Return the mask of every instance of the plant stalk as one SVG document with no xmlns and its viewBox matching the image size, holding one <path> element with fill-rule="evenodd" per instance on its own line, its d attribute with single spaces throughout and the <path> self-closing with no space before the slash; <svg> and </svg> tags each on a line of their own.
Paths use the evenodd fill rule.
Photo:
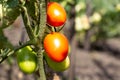
<svg viewBox="0 0 120 80">
<path fill-rule="evenodd" d="M 40 75 L 39 80 L 46 80 L 46 78 L 44 66 L 44 64 L 43 60 L 44 62 L 43 57 L 43 51 L 44 53 L 43 46 L 43 41 L 46 27 L 46 1 L 44 0 L 39 0 L 39 17 L 38 22 L 39 20 L 38 24 L 39 22 L 38 26 L 39 25 L 38 27 L 39 31 L 39 42 L 38 46 L 39 48 L 38 55 L 38 59 L 39 73 Z"/>
<path fill-rule="evenodd" d="M 39 72 L 40 76 L 38 80 L 46 80 L 46 74 L 45 76 L 44 66 L 43 57 L 43 53 L 44 51 L 43 50 L 39 50 L 38 53 L 37 58 L 38 56 L 38 62 L 39 60 L 38 64 L 39 68 Z"/>
<path fill-rule="evenodd" d="M 33 33 L 33 30 L 30 23 L 29 18 L 26 7 L 22 6 L 21 7 L 22 11 L 21 15 L 22 14 L 23 21 L 27 32 L 30 39 L 34 39 L 35 37 Z"/>
</svg>

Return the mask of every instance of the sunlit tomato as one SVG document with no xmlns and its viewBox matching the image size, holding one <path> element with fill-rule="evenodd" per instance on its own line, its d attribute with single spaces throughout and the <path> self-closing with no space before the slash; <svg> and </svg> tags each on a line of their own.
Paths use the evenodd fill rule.
<svg viewBox="0 0 120 80">
<path fill-rule="evenodd" d="M 58 32 L 52 32 L 52 33 L 47 35 L 44 40 L 44 48 L 47 54 L 53 61 L 60 62 L 64 60 L 68 54 L 68 48 L 69 46 L 67 38 L 62 34 Z"/>
<path fill-rule="evenodd" d="M 57 27 L 61 26 L 65 23 L 66 19 L 66 13 L 64 9 L 61 5 L 56 2 L 50 2 L 49 4 L 48 2 L 47 9 L 47 23 L 52 26 Z"/>
<path fill-rule="evenodd" d="M 23 71 L 25 73 L 30 74 L 34 72 L 36 70 L 37 66 L 37 57 L 35 52 L 33 51 L 32 50 L 28 45 L 27 47 L 25 47 L 21 49 L 18 51 L 17 52 L 17 59 L 18 65 L 22 72 Z"/>
<path fill-rule="evenodd" d="M 66 59 L 61 62 L 59 62 L 59 63 L 52 60 L 47 56 L 45 56 L 46 61 L 48 65 L 52 70 L 60 72 L 60 71 L 64 71 L 68 69 L 70 65 L 70 60 L 68 56 L 65 58 Z"/>
</svg>

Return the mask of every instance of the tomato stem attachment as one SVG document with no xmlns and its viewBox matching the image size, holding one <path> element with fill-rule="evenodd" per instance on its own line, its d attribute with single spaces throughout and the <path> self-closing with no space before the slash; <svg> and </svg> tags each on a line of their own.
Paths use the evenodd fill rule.
<svg viewBox="0 0 120 80">
<path fill-rule="evenodd" d="M 48 24 L 46 24 L 46 25 L 51 32 L 52 32 L 52 27 Z"/>
<path fill-rule="evenodd" d="M 58 33 L 59 32 L 64 28 L 65 24 L 60 28 L 58 29 Z"/>
<path fill-rule="evenodd" d="M 54 31 L 57 32 L 57 30 L 54 26 Z"/>
</svg>

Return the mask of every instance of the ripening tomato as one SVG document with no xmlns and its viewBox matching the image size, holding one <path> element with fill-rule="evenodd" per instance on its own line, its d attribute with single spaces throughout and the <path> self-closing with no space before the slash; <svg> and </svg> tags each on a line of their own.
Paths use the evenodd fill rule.
<svg viewBox="0 0 120 80">
<path fill-rule="evenodd" d="M 25 73 L 30 74 L 34 72 L 36 70 L 37 66 L 37 57 L 35 52 L 33 51 L 32 50 L 28 45 L 27 47 L 25 47 L 17 51 L 17 59 L 18 65 L 22 72 L 23 71 Z"/>
<path fill-rule="evenodd" d="M 62 6 L 56 2 L 49 2 L 47 6 L 47 23 L 52 26 L 57 27 L 61 26 L 65 23 L 66 19 L 66 12 Z"/>
<path fill-rule="evenodd" d="M 69 46 L 67 38 L 62 34 L 58 32 L 53 32 L 49 34 L 45 37 L 44 42 L 44 48 L 46 52 L 46 53 L 53 61 L 60 62 L 64 60 L 67 56 L 68 54 L 68 50 Z"/>
<path fill-rule="evenodd" d="M 46 55 L 45 58 L 47 63 L 49 67 L 55 71 L 59 71 L 58 72 L 67 70 L 70 66 L 70 60 L 68 56 L 65 58 L 66 59 L 61 62 L 59 62 L 59 63 L 52 60 Z"/>
</svg>

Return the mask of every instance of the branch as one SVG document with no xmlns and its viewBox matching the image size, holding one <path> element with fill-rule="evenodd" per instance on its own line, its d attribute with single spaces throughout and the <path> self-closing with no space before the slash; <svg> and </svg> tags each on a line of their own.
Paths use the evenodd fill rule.
<svg viewBox="0 0 120 80">
<path fill-rule="evenodd" d="M 46 26 L 46 1 L 44 0 L 39 0 L 40 3 L 39 8 L 39 27 L 38 25 L 39 31 L 39 42 L 40 42 L 38 46 L 39 48 L 38 56 L 38 60 L 39 72 L 40 76 L 39 80 L 46 80 L 45 72 L 44 69 L 43 56 L 43 45 L 42 45 L 45 32 Z"/>
<path fill-rule="evenodd" d="M 14 53 L 14 50 L 12 50 L 7 48 L 4 50 L 1 49 L 0 54 L 0 63 L 2 63 L 5 59 L 9 58 L 7 57 Z"/>
<path fill-rule="evenodd" d="M 7 48 L 3 50 L 4 49 L 0 49 L 1 50 L 0 53 L 0 63 L 1 63 L 5 60 L 11 55 L 13 54 L 20 49 L 26 46 L 33 45 L 35 45 L 37 40 L 33 39 L 34 40 L 31 40 L 20 46 L 14 49 Z"/>
<path fill-rule="evenodd" d="M 25 7 L 21 5 L 20 8 L 21 6 L 22 11 L 23 12 L 21 12 L 24 24 L 29 37 L 31 39 L 35 38 L 34 33 L 33 35 L 33 30 L 31 26 L 29 18 L 26 7 Z"/>
<path fill-rule="evenodd" d="M 39 9 L 40 13 L 38 14 L 40 14 L 39 19 L 39 24 L 40 22 L 39 27 L 39 31 L 40 29 L 39 33 L 40 35 L 39 36 L 41 39 L 45 36 L 41 34 L 44 34 L 46 27 L 46 1 L 44 0 L 40 0 L 40 8 Z"/>
</svg>

